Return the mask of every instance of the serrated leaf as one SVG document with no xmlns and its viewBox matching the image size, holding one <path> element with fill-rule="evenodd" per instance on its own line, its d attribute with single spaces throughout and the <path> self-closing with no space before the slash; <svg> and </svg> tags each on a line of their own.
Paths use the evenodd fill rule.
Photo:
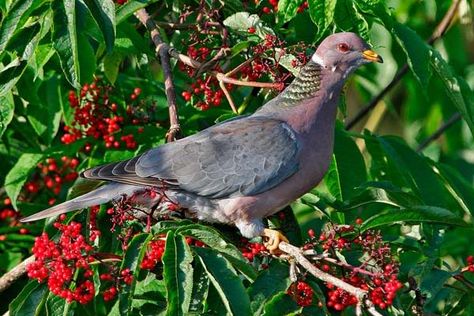
<svg viewBox="0 0 474 316">
<path fill-rule="evenodd" d="M 318 35 L 322 36 L 324 33 L 334 21 L 334 17 L 337 0 L 308 0 L 309 10 L 310 16 L 312 21 L 318 28 Z"/>
<path fill-rule="evenodd" d="M 142 234 L 135 235 L 128 245 L 127 251 L 124 256 L 120 270 L 122 271 L 127 268 L 130 269 L 133 276 L 133 279 L 130 285 L 124 285 L 119 295 L 119 310 L 122 315 L 126 315 L 130 314 L 132 307 L 133 300 L 133 296 L 135 291 L 136 282 L 140 269 L 139 265 L 143 258 L 145 254 L 147 249 L 146 244 L 154 237 L 150 234 L 146 234 L 142 233 Z"/>
<path fill-rule="evenodd" d="M 13 97 L 11 93 L 12 92 L 9 92 L 3 96 L 0 97 L 0 139 L 11 121 L 14 115 L 14 104 Z"/>
<path fill-rule="evenodd" d="M 251 315 L 250 305 L 250 301 L 241 280 L 236 273 L 229 262 L 219 253 L 209 248 L 202 248 L 196 247 L 194 250 L 198 256 L 211 282 L 217 291 L 228 313 L 232 315 Z"/>
<path fill-rule="evenodd" d="M 233 244 L 226 242 L 217 231 L 210 227 L 198 224 L 193 224 L 181 227 L 176 230 L 176 233 L 192 237 L 201 241 L 213 249 L 219 252 L 250 280 L 254 280 L 256 276 L 256 272 L 253 268 L 242 255 L 242 254 Z"/>
<path fill-rule="evenodd" d="M 456 75 L 448 64 L 436 50 L 430 50 L 429 54 L 429 58 L 432 68 L 442 81 L 444 85 L 446 92 L 456 108 L 458 109 L 467 123 L 472 133 L 474 134 L 474 95 L 471 89 L 464 79 Z"/>
<path fill-rule="evenodd" d="M 36 281 L 30 281 L 22 290 L 18 295 L 9 305 L 9 316 L 26 316 L 37 315 L 43 307 L 43 303 L 46 298 L 48 294 L 46 284 L 40 284 Z"/>
<path fill-rule="evenodd" d="M 286 265 L 278 261 L 271 261 L 269 268 L 261 272 L 247 291 L 251 301 L 251 307 L 253 315 L 260 315 L 262 312 L 266 301 L 273 299 L 271 298 L 279 292 L 285 291 L 291 283 L 289 276 L 289 267 Z"/>
<path fill-rule="evenodd" d="M 298 306 L 296 302 L 287 294 L 285 292 L 281 292 L 274 296 L 271 300 L 266 303 L 264 307 L 264 311 L 263 316 L 281 315 L 287 315 L 291 313 L 295 313 L 301 310 L 302 308 Z"/>
<path fill-rule="evenodd" d="M 299 6 L 302 4 L 304 0 L 280 0 L 278 3 L 278 9 L 277 13 L 279 25 L 287 22 L 294 18 L 296 16 Z"/>
<path fill-rule="evenodd" d="M 84 0 L 89 9 L 94 19 L 97 23 L 103 35 L 105 42 L 107 50 L 110 54 L 112 51 L 114 46 L 115 36 L 115 3 L 111 0 Z"/>
<path fill-rule="evenodd" d="M 428 45 L 420 38 L 418 34 L 408 27 L 400 23 L 394 23 L 393 28 L 393 33 L 407 57 L 408 65 L 423 88 L 426 88 L 429 82 L 431 76 L 430 61 L 430 51 Z"/>
<path fill-rule="evenodd" d="M 81 76 L 80 71 L 78 44 L 76 25 L 76 11 L 75 0 L 54 0 L 53 3 L 54 21 L 53 34 L 54 47 L 59 57 L 61 66 L 66 77 L 71 84 L 72 85 L 77 88 L 80 86 L 80 80 Z"/>
<path fill-rule="evenodd" d="M 424 222 L 457 226 L 468 226 L 468 224 L 459 217 L 447 209 L 431 206 L 415 206 L 410 208 L 400 209 L 392 209 L 386 210 L 366 220 L 361 227 L 362 231 L 372 228 L 384 225 L 388 225 L 398 223 L 420 223 Z"/>
<path fill-rule="evenodd" d="M 36 167 L 43 157 L 43 154 L 24 153 L 26 154 L 22 154 L 16 163 L 6 176 L 4 185 L 6 192 L 10 198 L 11 202 L 15 209 L 18 196 L 23 186 L 28 178 L 30 174 Z"/>
<path fill-rule="evenodd" d="M 183 236 L 177 235 L 172 231 L 167 234 L 165 250 L 162 258 L 164 279 L 167 292 L 167 315 L 185 315 L 188 313 L 192 294 L 193 269 L 191 264 L 193 260 L 193 257 L 190 249 Z"/>
</svg>

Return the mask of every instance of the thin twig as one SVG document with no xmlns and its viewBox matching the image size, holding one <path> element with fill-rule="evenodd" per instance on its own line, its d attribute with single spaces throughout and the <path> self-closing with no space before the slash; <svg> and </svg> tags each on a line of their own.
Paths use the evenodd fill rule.
<svg viewBox="0 0 474 316">
<path fill-rule="evenodd" d="M 377 277 L 377 274 L 358 267 L 355 267 L 351 265 L 344 262 L 341 262 L 335 259 L 327 257 L 323 258 L 320 260 L 327 262 L 332 263 L 339 266 L 350 270 L 355 272 L 371 276 L 372 277 Z"/>
<path fill-rule="evenodd" d="M 225 84 L 224 82 L 219 80 L 219 85 L 221 89 L 226 97 L 233 112 L 233 113 L 238 114 L 238 112 L 231 96 L 228 90 L 225 86 Z"/>
<path fill-rule="evenodd" d="M 0 293 L 9 288 L 12 284 L 26 273 L 26 266 L 30 263 L 34 261 L 34 256 L 30 256 L 21 262 L 11 270 L 6 273 L 1 277 L 0 278 Z"/>
<path fill-rule="evenodd" d="M 437 139 L 448 129 L 452 126 L 458 121 L 462 118 L 461 112 L 457 112 L 454 114 L 446 121 L 431 135 L 420 143 L 415 151 L 419 152 L 423 151 L 428 145 Z"/>
<path fill-rule="evenodd" d="M 351 119 L 347 122 L 345 126 L 346 130 L 350 130 L 378 104 L 383 98 L 404 76 L 408 71 L 408 66 L 406 63 L 397 73 L 389 84 L 377 95 L 363 108 Z M 430 37 L 427 41 L 428 45 L 433 43 L 445 34 L 454 18 L 457 8 L 460 4 L 460 0 L 453 0 L 453 1 L 450 7 L 443 18 L 437 26 Z"/>
<path fill-rule="evenodd" d="M 153 42 L 156 47 L 157 56 L 160 60 L 165 80 L 165 92 L 167 97 L 169 113 L 170 128 L 166 136 L 168 143 L 179 138 L 180 130 L 179 120 L 176 100 L 176 96 L 170 63 L 169 48 L 168 44 L 162 41 L 157 26 L 145 9 L 140 9 L 134 14 L 147 29 L 150 33 Z"/>
</svg>

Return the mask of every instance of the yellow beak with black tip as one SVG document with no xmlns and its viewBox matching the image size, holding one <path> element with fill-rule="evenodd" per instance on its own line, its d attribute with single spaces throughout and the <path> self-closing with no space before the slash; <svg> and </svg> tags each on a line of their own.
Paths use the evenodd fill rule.
<svg viewBox="0 0 474 316">
<path fill-rule="evenodd" d="M 374 62 L 383 63 L 383 61 L 382 57 L 373 51 L 371 50 L 366 50 L 362 52 L 363 58 L 365 58 L 367 60 Z"/>
</svg>

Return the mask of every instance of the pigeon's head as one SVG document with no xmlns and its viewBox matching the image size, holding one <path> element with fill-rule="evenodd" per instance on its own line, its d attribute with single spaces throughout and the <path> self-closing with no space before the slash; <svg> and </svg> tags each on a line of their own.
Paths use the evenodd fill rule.
<svg viewBox="0 0 474 316">
<path fill-rule="evenodd" d="M 334 72 L 338 72 L 346 76 L 362 64 L 373 62 L 383 63 L 382 59 L 378 54 L 371 50 L 369 45 L 355 33 L 345 32 L 343 33 L 337 33 L 329 36 L 318 46 L 317 50 L 313 56 L 312 61 L 319 64 L 325 68 L 329 69 Z"/>
</svg>

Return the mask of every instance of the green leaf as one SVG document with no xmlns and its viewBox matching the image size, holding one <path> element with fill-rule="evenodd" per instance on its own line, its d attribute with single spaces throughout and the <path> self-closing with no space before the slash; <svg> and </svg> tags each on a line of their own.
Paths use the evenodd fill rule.
<svg viewBox="0 0 474 316">
<path fill-rule="evenodd" d="M 368 150 L 372 157 L 371 173 L 376 180 L 388 181 L 407 192 L 411 190 L 415 195 L 420 197 L 427 205 L 436 206 L 448 209 L 464 211 L 452 195 L 443 184 L 440 178 L 434 171 L 428 163 L 426 158 L 417 153 L 409 147 L 404 141 L 397 137 L 391 136 L 377 137 L 379 136 L 369 136 L 367 132 L 365 139 Z"/>
<path fill-rule="evenodd" d="M 202 248 L 196 247 L 194 250 L 197 254 L 211 282 L 219 294 L 222 301 L 228 312 L 233 315 L 251 315 L 250 305 L 250 301 L 241 280 L 236 273 L 229 262 L 219 253 L 209 248 Z"/>
<path fill-rule="evenodd" d="M 0 97 L 0 105 L 1 103 L 0 110 L 0 139 L 11 121 L 13 117 L 14 113 L 14 104 L 13 97 L 11 92 L 9 92 L 3 96 Z"/>
<path fill-rule="evenodd" d="M 42 309 L 44 304 L 44 301 L 48 295 L 47 286 L 46 284 L 40 284 L 36 281 L 31 281 L 27 283 L 27 284 L 13 301 L 9 305 L 9 314 L 12 316 L 25 316 L 38 315 Z"/>
<path fill-rule="evenodd" d="M 76 27 L 76 7 L 75 0 L 54 0 L 53 3 L 54 21 L 53 34 L 54 47 L 59 57 L 61 66 L 65 75 L 68 80 L 74 87 L 79 88 L 81 75 L 80 72 L 81 68 L 80 66 L 78 46 L 78 39 Z"/>
<path fill-rule="evenodd" d="M 47 144 L 50 144 L 58 131 L 60 123 L 62 111 L 62 98 L 61 85 L 57 75 L 53 75 L 43 82 L 39 88 L 38 95 L 42 103 L 30 103 L 28 106 L 27 118 L 33 128 L 39 136 L 43 138 Z"/>
<path fill-rule="evenodd" d="M 74 312 L 72 308 L 71 310 L 71 304 L 67 303 L 66 300 L 49 292 L 49 294 L 46 301 L 45 307 L 47 315 L 52 315 L 73 316 Z"/>
<path fill-rule="evenodd" d="M 467 123 L 472 133 L 474 133 L 474 94 L 464 79 L 456 75 L 448 64 L 436 50 L 430 50 L 430 60 L 432 68 L 442 81 L 444 85 L 446 92 L 456 108 L 458 109 Z"/>
<path fill-rule="evenodd" d="M 121 5 L 117 11 L 116 16 L 116 26 L 124 21 L 130 16 L 140 9 L 141 9 L 152 3 L 157 2 L 157 0 L 131 0 L 133 1 L 128 1 L 123 5 Z"/>
<path fill-rule="evenodd" d="M 201 261 L 195 261 L 195 267 L 193 275 L 193 288 L 192 297 L 189 309 L 190 312 L 198 314 L 202 314 L 203 309 L 207 299 L 209 292 L 209 279 L 204 268 L 200 262 Z"/>
<path fill-rule="evenodd" d="M 310 17 L 313 22 L 318 28 L 318 36 L 321 37 L 333 22 L 337 0 L 308 0 Z"/>
<path fill-rule="evenodd" d="M 468 226 L 468 224 L 459 217 L 447 209 L 431 206 L 415 206 L 404 209 L 392 209 L 384 211 L 366 220 L 361 227 L 362 231 L 379 226 L 405 222 L 410 223 L 419 223 L 424 222 L 458 226 Z"/>
<path fill-rule="evenodd" d="M 157 280 L 155 274 L 149 273 L 144 280 L 137 282 L 134 298 L 133 307 L 134 309 L 138 309 L 143 308 L 144 305 L 149 304 L 153 304 L 155 309 L 166 309 L 166 289 L 164 280 Z"/>
<path fill-rule="evenodd" d="M 298 306 L 296 302 L 287 294 L 285 292 L 281 292 L 275 296 L 269 301 L 265 304 L 263 316 L 282 315 L 287 315 L 291 313 L 295 313 L 301 310 L 302 308 Z"/>
<path fill-rule="evenodd" d="M 408 65 L 423 88 L 426 88 L 429 82 L 431 76 L 430 61 L 430 51 L 428 46 L 418 35 L 418 34 L 408 27 L 400 23 L 394 23 L 393 28 L 393 33 L 405 53 L 407 57 Z"/>
<path fill-rule="evenodd" d="M 338 0 L 336 5 L 334 18 L 334 22 L 340 30 L 352 31 L 358 34 L 363 38 L 368 40 L 369 25 L 367 21 L 364 16 L 358 11 L 355 3 L 359 1 L 347 0 Z"/>
<path fill-rule="evenodd" d="M 115 3 L 111 0 L 84 0 L 89 9 L 93 17 L 97 23 L 104 37 L 106 45 L 107 50 L 110 54 L 112 51 L 114 46 L 115 36 Z"/>
<path fill-rule="evenodd" d="M 18 59 L 15 59 L 3 69 L 0 73 L 0 96 L 3 96 L 11 90 L 23 73 L 27 65 L 27 61 Z"/>
<path fill-rule="evenodd" d="M 186 315 L 189 310 L 191 300 L 193 285 L 193 269 L 191 264 L 193 260 L 192 254 L 188 244 L 183 236 L 176 235 L 172 230 L 167 234 L 165 250 L 162 258 L 164 279 L 167 291 L 167 315 Z"/>
<path fill-rule="evenodd" d="M 8 44 L 11 38 L 15 35 L 17 30 L 21 28 L 24 24 L 32 11 L 39 5 L 45 1 L 43 0 L 16 0 L 11 6 L 8 11 L 7 15 L 2 18 L 0 29 L 0 52 L 3 52 Z"/>
<path fill-rule="evenodd" d="M 446 186 L 450 188 L 450 189 L 456 197 L 458 201 L 463 207 L 466 212 L 470 214 L 474 213 L 474 189 L 471 183 L 466 180 L 460 173 L 459 171 L 455 169 L 450 166 L 438 163 L 438 164 L 432 166 L 438 171 L 444 182 Z"/>
<path fill-rule="evenodd" d="M 132 272 L 133 278 L 131 285 L 125 285 L 122 289 L 119 296 L 119 310 L 122 315 L 126 315 L 130 314 L 132 307 L 133 300 L 133 296 L 135 291 L 136 282 L 140 269 L 139 265 L 143 258 L 145 254 L 147 249 L 146 244 L 154 237 L 150 234 L 146 234 L 142 233 L 142 234 L 135 235 L 128 245 L 128 247 L 123 259 L 120 271 L 122 271 L 127 268 Z"/>
<path fill-rule="evenodd" d="M 332 158 L 332 162 L 325 177 L 325 182 L 330 193 L 336 198 L 340 200 L 348 200 L 355 194 L 355 188 L 367 181 L 367 174 L 364 160 L 357 146 L 348 133 L 341 128 L 337 128 L 335 134 L 334 149 L 334 153 Z"/>
<path fill-rule="evenodd" d="M 286 290 L 291 283 L 289 276 L 289 266 L 281 263 L 281 262 L 275 260 L 270 262 L 269 268 L 260 273 L 251 286 L 247 289 L 251 302 L 251 307 L 253 315 L 259 315 L 262 313 L 265 303 L 278 293 Z"/>
<path fill-rule="evenodd" d="M 278 3 L 278 11 L 277 13 L 279 25 L 287 22 L 294 18 L 296 16 L 298 8 L 303 2 L 303 0 L 280 0 Z"/>
<path fill-rule="evenodd" d="M 238 12 L 226 18 L 223 23 L 226 26 L 230 29 L 234 31 L 243 33 L 248 34 L 248 30 L 251 26 L 256 29 L 255 35 L 259 36 L 260 38 L 264 39 L 266 35 L 275 35 L 274 31 L 269 27 L 265 26 L 263 22 L 257 14 L 251 14 L 247 12 Z"/>
<path fill-rule="evenodd" d="M 115 51 L 105 56 L 103 61 L 104 67 L 104 71 L 105 75 L 112 85 L 113 84 L 114 84 L 117 78 L 119 70 L 119 67 L 123 59 L 122 54 L 119 53 Z"/>
<path fill-rule="evenodd" d="M 233 244 L 229 243 L 223 239 L 219 232 L 208 226 L 197 224 L 193 224 L 184 226 L 177 229 L 176 232 L 185 236 L 189 236 L 201 241 L 213 249 L 219 252 L 250 280 L 254 280 L 256 276 L 256 272 L 253 268 L 242 255 L 242 253 Z"/>
<path fill-rule="evenodd" d="M 16 163 L 6 176 L 5 181 L 5 188 L 6 192 L 10 198 L 13 206 L 16 210 L 16 204 L 18 196 L 23 186 L 28 178 L 30 174 L 36 167 L 43 157 L 43 154 L 24 153 L 26 154 L 22 154 Z"/>
</svg>

